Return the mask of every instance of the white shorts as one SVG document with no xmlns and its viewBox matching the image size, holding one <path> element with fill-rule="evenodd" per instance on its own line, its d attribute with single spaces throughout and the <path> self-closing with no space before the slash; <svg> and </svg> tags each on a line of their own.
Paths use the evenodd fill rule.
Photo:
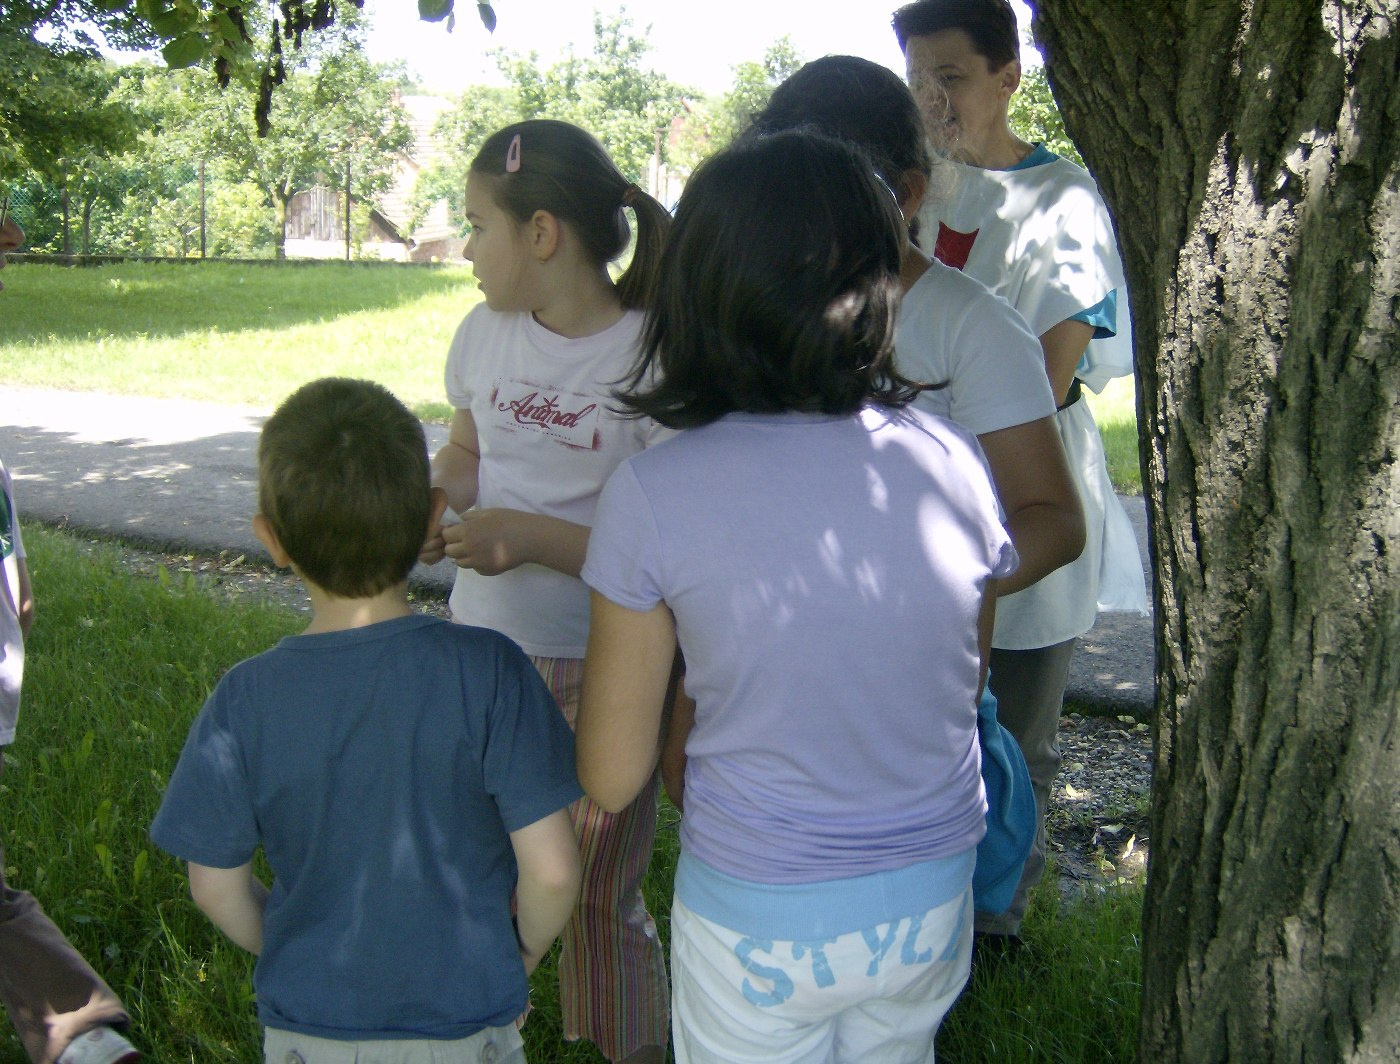
<svg viewBox="0 0 1400 1064">
<path fill-rule="evenodd" d="M 970 887 L 958 897 L 926 913 L 818 942 L 760 940 L 725 928 L 692 912 L 678 899 L 673 901 L 671 929 L 674 1045 L 677 1064 L 809 1064 L 863 1061 L 896 1064 L 933 1061 L 936 1030 L 968 979 L 971 952 L 972 900 Z"/>
<path fill-rule="evenodd" d="M 521 1035 L 514 1025 L 484 1029 L 466 1038 L 451 1040 L 388 1040 L 344 1041 L 321 1038 L 281 1029 L 266 1028 L 264 1035 L 264 1064 L 522 1064 L 526 1061 Z"/>
</svg>

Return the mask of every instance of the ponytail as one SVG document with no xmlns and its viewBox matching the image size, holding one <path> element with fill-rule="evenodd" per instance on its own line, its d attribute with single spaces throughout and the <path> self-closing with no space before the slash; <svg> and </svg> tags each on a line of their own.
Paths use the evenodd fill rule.
<svg viewBox="0 0 1400 1064">
<path fill-rule="evenodd" d="M 672 217 L 661 203 L 634 184 L 628 184 L 622 194 L 622 205 L 632 209 L 637 221 L 636 240 L 631 263 L 616 282 L 619 299 L 624 308 L 646 310 L 653 307 L 660 274 L 660 263 Z"/>
</svg>

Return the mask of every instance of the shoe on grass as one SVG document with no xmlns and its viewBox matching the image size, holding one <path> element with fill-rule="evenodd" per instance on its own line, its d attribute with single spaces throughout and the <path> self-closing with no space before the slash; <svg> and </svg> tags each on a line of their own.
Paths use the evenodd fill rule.
<svg viewBox="0 0 1400 1064">
<path fill-rule="evenodd" d="M 127 1039 L 110 1026 L 99 1026 L 75 1038 L 57 1059 L 56 1064 L 127 1064 L 140 1060 L 140 1054 Z"/>
</svg>

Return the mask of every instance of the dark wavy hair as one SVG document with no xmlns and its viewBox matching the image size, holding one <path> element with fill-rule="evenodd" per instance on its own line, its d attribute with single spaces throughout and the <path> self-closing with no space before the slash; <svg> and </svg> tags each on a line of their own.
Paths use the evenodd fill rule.
<svg viewBox="0 0 1400 1064">
<path fill-rule="evenodd" d="M 893 196 L 863 153 L 845 143 L 808 130 L 743 138 L 703 164 L 686 185 L 663 258 L 656 305 L 648 314 L 640 362 L 620 397 L 626 407 L 675 429 L 703 425 L 730 413 L 816 412 L 846 415 L 871 402 L 892 406 L 907 405 L 916 391 L 892 370 L 893 328 L 900 294 L 901 218 Z"/>
<path fill-rule="evenodd" d="M 893 13 L 892 24 L 901 50 L 905 49 L 909 38 L 927 36 L 950 29 L 964 30 L 972 40 L 975 51 L 986 59 L 990 70 L 998 70 L 1019 57 L 1019 39 L 1014 11 L 1007 0 L 916 0 Z"/>
<path fill-rule="evenodd" d="M 406 579 L 427 535 L 431 504 L 427 448 L 421 424 L 388 390 L 370 381 L 327 377 L 307 384 L 287 398 L 263 426 L 258 445 L 259 508 L 300 573 L 326 591 L 344 598 L 368 598 Z"/>
<path fill-rule="evenodd" d="M 625 177 L 596 138 L 583 129 L 561 120 L 537 119 L 515 123 L 495 132 L 485 141 L 470 165 L 471 174 L 489 179 L 494 201 L 508 215 L 522 224 L 543 209 L 571 227 L 596 265 L 604 267 L 625 252 L 631 233 L 623 208 L 631 207 L 637 219 L 637 244 L 629 267 L 617 280 L 618 297 L 627 309 L 643 309 L 651 304 L 661 252 L 672 219 L 664 206 Z M 512 146 L 518 136 L 518 150 Z"/>
<path fill-rule="evenodd" d="M 910 91 L 896 74 L 879 64 L 853 56 L 827 56 L 805 64 L 775 89 L 768 103 L 750 122 L 749 133 L 769 134 L 806 127 L 855 145 L 868 154 L 876 170 L 902 201 L 908 196 L 907 175 L 912 171 L 928 179 L 933 167 L 921 114 Z"/>
</svg>

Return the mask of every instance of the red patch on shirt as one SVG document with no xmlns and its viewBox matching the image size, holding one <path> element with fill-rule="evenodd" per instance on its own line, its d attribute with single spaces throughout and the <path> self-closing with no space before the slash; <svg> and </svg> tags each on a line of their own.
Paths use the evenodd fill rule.
<svg viewBox="0 0 1400 1064">
<path fill-rule="evenodd" d="M 940 222 L 934 253 L 936 259 L 946 265 L 959 270 L 964 268 L 980 229 L 967 233 L 957 231 Z"/>
</svg>

